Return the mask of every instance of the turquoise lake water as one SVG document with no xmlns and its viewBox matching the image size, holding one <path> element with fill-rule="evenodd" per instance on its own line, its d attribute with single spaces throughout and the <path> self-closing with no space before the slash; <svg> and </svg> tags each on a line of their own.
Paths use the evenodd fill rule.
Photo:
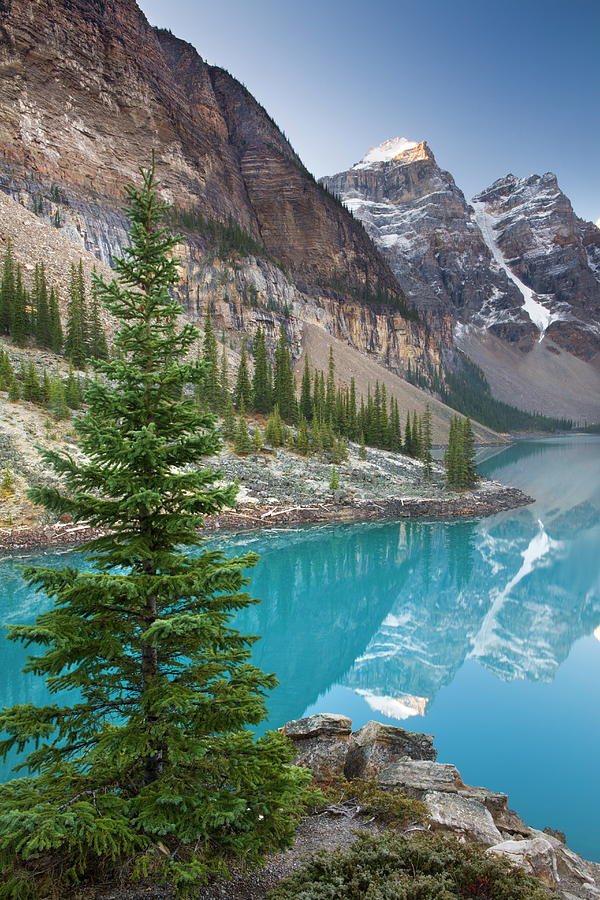
<svg viewBox="0 0 600 900">
<path fill-rule="evenodd" d="M 600 861 L 598 752 L 600 747 L 600 437 L 531 440 L 495 454 L 479 467 L 491 477 L 521 487 L 537 499 L 532 506 L 478 521 L 385 523 L 301 528 L 248 534 L 212 542 L 238 553 L 251 548 L 262 556 L 252 574 L 252 592 L 264 602 L 237 617 L 240 629 L 264 636 L 255 649 L 255 661 L 267 671 L 278 673 L 281 683 L 270 698 L 270 726 L 319 711 L 348 714 L 357 728 L 371 718 L 435 735 L 440 760 L 456 764 L 466 782 L 508 792 L 511 806 L 530 824 L 564 829 L 571 847 L 590 859 Z M 24 586 L 17 567 L 24 558 L 0 559 L 0 622 L 31 622 L 47 602 Z M 19 672 L 26 652 L 4 640 L 0 676 L 0 705 L 48 700 L 43 682 Z M 83 564 L 81 553 L 29 557 L 52 565 Z"/>
</svg>

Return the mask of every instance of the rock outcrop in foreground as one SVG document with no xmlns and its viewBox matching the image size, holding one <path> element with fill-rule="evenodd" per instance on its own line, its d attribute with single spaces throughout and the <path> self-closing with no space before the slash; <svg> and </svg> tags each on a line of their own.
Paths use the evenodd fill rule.
<svg viewBox="0 0 600 900">
<path fill-rule="evenodd" d="M 429 810 L 428 823 L 423 827 L 452 834 L 460 839 L 485 845 L 488 853 L 505 857 L 539 879 L 565 900 L 595 900 L 600 897 L 600 866 L 587 862 L 567 847 L 563 835 L 550 829 L 540 831 L 527 825 L 509 806 L 506 794 L 464 784 L 456 766 L 437 762 L 431 735 L 409 732 L 397 727 L 370 722 L 354 733 L 350 719 L 342 715 L 321 714 L 287 723 L 282 730 L 292 739 L 296 752 L 295 762 L 312 770 L 317 781 L 325 784 L 343 778 L 350 780 L 357 778 L 374 781 L 384 790 L 397 791 L 424 802 Z"/>
</svg>

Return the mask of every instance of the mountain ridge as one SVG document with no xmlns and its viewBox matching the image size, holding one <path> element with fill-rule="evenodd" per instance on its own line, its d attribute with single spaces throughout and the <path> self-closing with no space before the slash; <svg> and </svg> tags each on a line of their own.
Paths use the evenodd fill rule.
<svg viewBox="0 0 600 900">
<path fill-rule="evenodd" d="M 553 173 L 519 179 L 515 175 L 504 176 L 469 202 L 450 174 L 441 169 L 427 143 L 393 139 L 370 150 L 357 165 L 321 180 L 363 221 L 366 229 L 387 258 L 401 285 L 427 321 L 452 320 L 451 338 L 443 345 L 449 365 L 461 364 L 455 350 L 461 350 L 484 371 L 496 398 L 534 412 L 563 416 L 568 408 L 576 419 L 600 418 L 600 230 L 578 218 Z M 574 377 L 580 395 L 574 399 L 565 378 Z M 530 364 L 515 367 L 513 350 Z M 561 366 L 553 365 L 562 353 Z"/>
</svg>

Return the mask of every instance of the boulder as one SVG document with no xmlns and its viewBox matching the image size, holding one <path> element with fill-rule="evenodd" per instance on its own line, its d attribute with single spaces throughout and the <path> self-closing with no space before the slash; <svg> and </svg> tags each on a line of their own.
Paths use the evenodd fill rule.
<svg viewBox="0 0 600 900">
<path fill-rule="evenodd" d="M 283 732 L 293 741 L 295 752 L 295 765 L 305 766 L 313 771 L 316 781 L 327 782 L 343 777 L 348 744 L 351 735 L 352 721 L 346 716 L 329 714 L 321 714 L 292 721 L 283 726 Z"/>
<path fill-rule="evenodd" d="M 489 848 L 487 852 L 503 856 L 530 874 L 535 875 L 549 887 L 558 891 L 565 900 L 600 900 L 600 886 L 596 880 L 593 866 L 570 850 L 559 840 L 551 835 L 532 829 L 533 836 L 530 840 L 514 841 L 505 841 Z"/>
<path fill-rule="evenodd" d="M 538 878 L 550 888 L 556 887 L 559 882 L 558 870 L 553 846 L 546 838 L 537 837 L 532 839 L 523 841 L 513 840 L 501 842 L 489 848 L 486 853 L 505 857 L 514 865 L 520 867 L 529 874 Z"/>
<path fill-rule="evenodd" d="M 385 789 L 400 789 L 409 796 L 421 799 L 427 791 L 437 791 L 454 793 L 464 786 L 459 773 L 455 766 L 426 760 L 412 760 L 393 763 L 386 767 L 380 774 L 378 780 L 379 785 Z"/>
<path fill-rule="evenodd" d="M 479 842 L 487 847 L 496 844 L 501 840 L 502 836 L 495 824 L 489 809 L 479 800 L 458 794 L 439 791 L 428 791 L 423 798 L 428 808 L 431 821 L 433 828 L 448 830 L 470 840 Z"/>
<path fill-rule="evenodd" d="M 345 767 L 346 778 L 376 779 L 382 770 L 394 763 L 403 760 L 435 760 L 437 756 L 431 735 L 410 732 L 398 727 L 383 724 L 370 720 L 366 725 L 351 735 Z"/>
<path fill-rule="evenodd" d="M 515 834 L 527 837 L 531 837 L 531 830 L 515 812 L 508 808 L 508 798 L 506 794 L 491 791 L 485 788 L 466 786 L 458 791 L 461 795 L 478 800 L 489 810 L 496 826 L 502 833 Z"/>
</svg>

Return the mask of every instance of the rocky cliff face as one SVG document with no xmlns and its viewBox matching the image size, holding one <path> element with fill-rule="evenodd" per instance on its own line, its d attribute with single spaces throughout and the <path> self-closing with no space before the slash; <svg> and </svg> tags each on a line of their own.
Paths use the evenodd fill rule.
<svg viewBox="0 0 600 900">
<path fill-rule="evenodd" d="M 80 204 L 95 199 L 104 209 L 121 202 L 123 183 L 134 178 L 154 147 L 166 199 L 179 208 L 193 208 L 207 217 L 237 222 L 292 272 L 301 272 L 307 284 L 338 282 L 401 294 L 392 274 L 358 223 L 314 181 L 268 114 L 241 85 L 225 71 L 207 65 L 190 44 L 150 27 L 134 0 L 8 0 L 0 5 L 1 46 L 0 61 L 0 159 L 4 173 L 20 186 L 33 176 L 46 185 L 69 191 Z M 85 228 L 89 231 L 95 216 L 85 217 Z"/>
<path fill-rule="evenodd" d="M 165 200 L 174 206 L 179 224 L 183 210 L 194 215 L 183 227 L 181 295 L 191 315 L 198 316 L 210 300 L 219 323 L 246 338 L 259 321 L 274 335 L 282 322 L 299 354 L 304 323 L 316 324 L 402 375 L 410 365 L 439 366 L 439 340 L 420 325 L 388 307 L 366 304 L 357 298 L 365 292 L 403 301 L 402 291 L 390 268 L 361 226 L 338 201 L 313 179 L 271 118 L 242 85 L 224 70 L 207 65 L 192 46 L 165 31 L 152 29 L 133 0 L 7 0 L 0 7 L 0 190 L 108 265 L 126 244 L 127 225 L 121 209 L 124 182 L 134 180 L 153 147 Z M 232 253 L 224 262 L 204 234 L 202 219 L 235 223 L 253 239 L 256 253 Z"/>
<path fill-rule="evenodd" d="M 511 341 L 533 342 L 535 331 L 530 319 L 521 308 L 523 302 L 519 291 L 503 271 L 496 266 L 463 194 L 450 174 L 439 167 L 428 145 L 400 138 L 389 141 L 369 151 L 363 159 L 348 171 L 323 179 L 328 188 L 341 197 L 353 214 L 362 221 L 374 241 L 381 249 L 408 295 L 427 316 L 435 321 L 446 316 L 461 322 L 473 322 Z"/>
<path fill-rule="evenodd" d="M 474 198 L 474 206 L 482 208 L 492 228 L 494 240 L 511 271 L 537 295 L 545 312 L 544 333 L 556 344 L 583 359 L 592 360 L 600 351 L 600 229 L 576 216 L 569 200 L 560 189 L 555 174 L 522 178 L 507 174 Z"/>
</svg>

